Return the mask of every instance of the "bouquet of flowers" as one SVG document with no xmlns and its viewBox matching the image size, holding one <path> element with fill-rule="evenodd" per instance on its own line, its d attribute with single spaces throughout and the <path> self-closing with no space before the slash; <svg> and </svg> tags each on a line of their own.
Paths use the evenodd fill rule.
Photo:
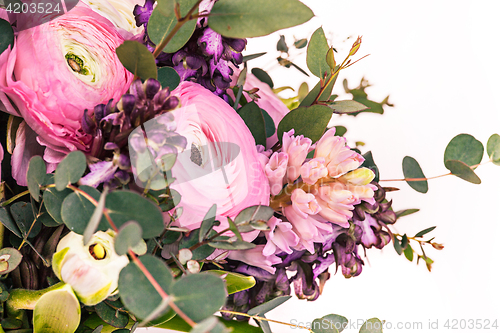
<svg viewBox="0 0 500 333">
<path fill-rule="evenodd" d="M 423 247 L 444 248 L 428 235 L 435 225 L 412 235 L 396 233 L 392 226 L 402 217 L 419 209 L 393 210 L 389 193 L 399 188 L 383 186 L 371 152 L 347 145 L 346 129 L 332 122 L 332 114 L 355 116 L 363 112 L 383 113 L 389 99 L 377 103 L 368 97 L 366 80 L 353 90 L 344 81 L 344 89 L 354 98 L 340 101 L 332 92 L 340 71 L 360 60 L 361 37 L 357 38 L 341 62 L 335 48 L 329 44 L 322 28 L 289 46 L 283 37 L 277 42 L 278 64 L 308 73 L 286 56 L 290 47 L 307 50 L 307 70 L 319 80 L 311 90 L 303 83 L 295 97 L 280 98 L 269 74 L 252 66 L 252 60 L 265 54 L 244 54 L 247 39 L 304 23 L 313 17 L 312 10 L 297 0 L 4 0 L 0 8 L 0 107 L 2 119 L 0 229 L 0 332 L 133 332 L 139 326 L 154 326 L 189 332 L 271 332 L 265 314 L 291 298 L 292 291 L 299 299 L 317 300 L 331 274 L 339 272 L 349 279 L 362 273 L 366 249 L 382 249 L 391 242 L 397 253 L 424 263 L 430 272 L 433 262 Z M 481 182 L 474 171 L 483 161 L 484 145 L 469 134 L 459 134 L 449 142 L 443 157 L 450 174 L 476 184 Z M 415 158 L 407 156 L 402 163 L 404 179 L 415 191 L 427 193 L 428 181 Z M 304 328 L 312 332 L 341 332 L 347 324 L 347 318 L 330 313 Z M 494 133 L 487 142 L 489 161 L 500 166 L 500 136 Z M 382 322 L 375 317 L 363 323 L 360 332 L 382 332 Z"/>
</svg>

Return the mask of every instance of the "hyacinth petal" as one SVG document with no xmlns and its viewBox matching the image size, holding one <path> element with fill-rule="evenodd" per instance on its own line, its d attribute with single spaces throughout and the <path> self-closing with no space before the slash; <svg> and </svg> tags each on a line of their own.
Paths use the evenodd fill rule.
<svg viewBox="0 0 500 333">
<path fill-rule="evenodd" d="M 280 193 L 282 189 L 284 182 L 284 178 L 286 174 L 288 161 L 288 154 L 280 152 L 282 153 L 275 152 L 273 154 L 264 168 L 266 176 L 269 180 L 271 195 L 276 195 Z"/>
<path fill-rule="evenodd" d="M 263 255 L 263 251 L 264 245 L 257 245 L 256 247 L 248 250 L 230 251 L 228 258 L 234 260 L 241 261 L 249 265 L 261 268 L 270 273 L 273 274 L 276 272 L 276 268 L 271 266 L 281 263 L 282 261 L 280 258 L 274 255 L 268 256 Z"/>
<path fill-rule="evenodd" d="M 243 209 L 253 205 L 268 205 L 270 192 L 268 181 L 260 164 L 254 140 L 248 128 L 238 114 L 220 98 L 198 84 L 187 82 L 183 82 L 171 93 L 180 99 L 182 107 L 172 111 L 177 125 L 177 133 L 187 138 L 187 147 L 192 149 L 179 155 L 176 163 L 172 169 L 172 176 L 177 180 L 170 186 L 181 194 L 181 202 L 178 206 L 183 207 L 184 212 L 178 220 L 179 225 L 191 229 L 198 228 L 206 213 L 213 204 L 217 204 L 217 218 L 221 223 L 219 231 L 227 227 L 227 217 L 233 218 Z M 257 236 L 258 231 L 243 234 L 245 239 L 252 240 Z M 193 146 L 199 157 L 193 162 L 192 158 Z"/>
<path fill-rule="evenodd" d="M 91 172 L 86 175 L 80 179 L 79 184 L 84 185 L 95 187 L 104 182 L 107 182 L 113 179 L 115 173 L 118 168 L 118 165 L 114 165 L 113 162 L 103 161 L 88 165 Z"/>
</svg>

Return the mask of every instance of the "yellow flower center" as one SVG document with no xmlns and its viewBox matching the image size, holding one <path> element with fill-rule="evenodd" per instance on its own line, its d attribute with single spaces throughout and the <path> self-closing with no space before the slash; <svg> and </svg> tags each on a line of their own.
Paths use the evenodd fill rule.
<svg viewBox="0 0 500 333">
<path fill-rule="evenodd" d="M 100 260 L 105 259 L 106 255 L 106 252 L 104 248 L 101 244 L 95 243 L 97 244 L 94 244 L 89 247 L 89 251 L 93 258 L 97 260 Z"/>
</svg>

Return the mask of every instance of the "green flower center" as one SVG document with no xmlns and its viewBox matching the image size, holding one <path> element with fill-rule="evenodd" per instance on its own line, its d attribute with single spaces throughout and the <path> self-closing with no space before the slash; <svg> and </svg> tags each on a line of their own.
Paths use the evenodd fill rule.
<svg viewBox="0 0 500 333">
<path fill-rule="evenodd" d="M 89 73 L 88 69 L 86 68 L 84 63 L 82 59 L 79 57 L 71 53 L 66 53 L 65 57 L 69 66 L 73 71 L 83 75 L 88 75 Z"/>
</svg>

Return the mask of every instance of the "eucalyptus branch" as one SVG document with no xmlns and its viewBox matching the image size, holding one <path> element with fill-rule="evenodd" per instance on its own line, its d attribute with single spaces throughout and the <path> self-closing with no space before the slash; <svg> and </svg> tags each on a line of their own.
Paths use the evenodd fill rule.
<svg viewBox="0 0 500 333">
<path fill-rule="evenodd" d="M 189 21 L 194 19 L 196 18 L 192 15 L 201 2 L 203 0 L 198 0 L 194 6 L 190 9 L 186 16 L 185 16 L 179 20 L 178 21 L 172 30 L 156 47 L 153 53 L 153 57 L 156 58 L 159 56 L 162 51 L 184 24 Z"/>
<path fill-rule="evenodd" d="M 250 315 L 246 313 L 236 312 L 238 311 L 223 310 L 219 310 L 219 312 L 224 313 L 232 314 L 236 315 L 243 316 L 259 321 L 264 321 L 271 322 L 284 325 L 293 327 L 294 328 L 299 328 L 307 330 L 313 333 L 313 329 L 303 326 L 293 324 L 279 321 L 262 317 L 254 315 Z"/>
<path fill-rule="evenodd" d="M 424 178 L 413 178 L 393 179 L 387 179 L 379 180 L 379 182 L 388 181 L 386 182 L 393 181 L 408 181 L 406 182 L 412 181 L 410 182 L 417 181 L 425 181 L 439 178 L 451 175 L 453 175 L 452 171 L 448 173 L 436 176 Z M 490 160 L 486 162 L 481 164 L 481 163 L 471 166 L 468 167 L 473 170 L 482 165 L 492 162 L 492 160 Z"/>
</svg>

